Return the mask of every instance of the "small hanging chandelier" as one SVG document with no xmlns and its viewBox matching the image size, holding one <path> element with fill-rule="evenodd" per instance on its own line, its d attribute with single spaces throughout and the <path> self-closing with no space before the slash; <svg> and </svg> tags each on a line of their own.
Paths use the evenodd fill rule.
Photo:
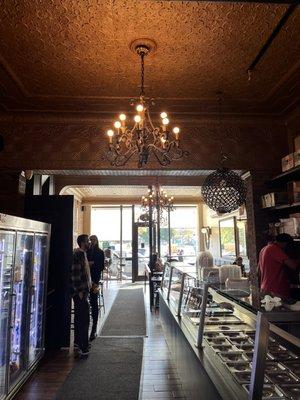
<svg viewBox="0 0 300 400">
<path fill-rule="evenodd" d="M 201 191 L 204 202 L 208 205 L 208 207 L 220 214 L 229 213 L 236 210 L 245 203 L 247 190 L 245 183 L 241 177 L 236 172 L 225 167 L 226 162 L 228 159 L 227 155 L 223 152 L 222 140 L 220 140 L 221 164 L 222 166 L 207 177 L 204 182 Z M 220 138 L 221 136 L 221 128 L 222 124 L 221 117 L 221 100 L 222 92 L 217 93 L 219 100 L 219 120 Z"/>
<path fill-rule="evenodd" d="M 138 167 L 140 168 L 147 164 L 151 152 L 162 166 L 168 166 L 172 161 L 177 160 L 190 153 L 181 149 L 179 137 L 180 128 L 176 126 L 171 131 L 169 127 L 170 122 L 166 111 L 160 114 L 161 121 L 159 126 L 155 126 L 151 119 L 149 111 L 150 104 L 146 99 L 144 91 L 144 59 L 149 53 L 152 47 L 142 44 L 137 44 L 134 49 L 136 53 L 140 56 L 141 64 L 141 89 L 139 99 L 131 101 L 131 105 L 135 106 L 136 114 L 134 117 L 134 123 L 132 129 L 126 125 L 127 117 L 124 113 L 120 114 L 118 119 L 114 123 L 114 129 L 109 129 L 107 133 L 109 140 L 109 148 L 107 158 L 110 162 L 112 166 L 123 166 L 136 154 L 138 158 Z M 151 100 L 152 105 L 155 103 Z"/>
<path fill-rule="evenodd" d="M 162 223 L 164 220 L 163 211 L 168 212 L 174 210 L 174 197 L 168 195 L 164 189 L 162 189 L 158 182 L 153 186 L 148 186 L 148 192 L 146 196 L 142 196 L 141 202 L 141 206 L 145 214 L 149 215 L 151 210 L 154 215 L 154 219 L 159 218 Z"/>
<path fill-rule="evenodd" d="M 240 176 L 235 172 L 227 168 L 223 167 L 210 174 L 205 180 L 201 190 L 204 202 L 212 209 L 220 214 L 229 213 L 236 210 L 245 203 L 246 197 L 246 187 L 244 182 Z"/>
</svg>

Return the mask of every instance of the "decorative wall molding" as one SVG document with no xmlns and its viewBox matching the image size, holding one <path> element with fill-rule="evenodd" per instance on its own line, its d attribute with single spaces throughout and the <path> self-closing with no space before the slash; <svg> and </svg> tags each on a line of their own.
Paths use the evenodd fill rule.
<svg viewBox="0 0 300 400">
<path fill-rule="evenodd" d="M 112 169 L 106 158 L 107 147 L 106 126 L 99 124 L 61 124 L 5 123 L 1 122 L 0 130 L 5 142 L 5 148 L 0 157 L 0 169 L 13 168 L 22 170 L 31 169 L 53 169 L 57 170 L 70 169 Z M 249 170 L 253 169 L 272 170 L 280 169 L 281 157 L 287 154 L 287 149 L 286 127 L 281 123 L 258 124 L 255 120 L 251 122 L 240 124 L 224 121 L 221 131 L 218 123 L 202 122 L 193 127 L 181 125 L 184 150 L 190 151 L 190 156 L 172 163 L 167 169 L 214 169 L 220 166 L 220 143 L 222 142 L 224 152 L 229 156 L 228 166 L 233 169 Z M 157 169 L 157 164 L 152 157 L 146 169 Z M 138 164 L 133 158 L 125 168 L 136 169 Z"/>
</svg>

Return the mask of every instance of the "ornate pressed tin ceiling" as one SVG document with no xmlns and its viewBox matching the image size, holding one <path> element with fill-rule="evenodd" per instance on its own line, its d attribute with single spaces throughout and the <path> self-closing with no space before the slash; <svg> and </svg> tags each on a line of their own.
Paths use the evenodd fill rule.
<svg viewBox="0 0 300 400">
<path fill-rule="evenodd" d="M 156 98 L 159 109 L 166 105 L 169 111 L 178 115 L 200 114 L 214 111 L 216 103 L 215 91 L 221 88 L 225 94 L 224 108 L 229 112 L 263 113 L 268 112 L 282 112 L 294 104 L 299 94 L 300 14 L 299 8 L 288 21 L 254 72 L 250 84 L 247 79 L 247 68 L 269 36 L 287 8 L 287 5 L 263 4 L 192 2 L 169 2 L 110 0 L 55 0 L 51 1 L 29 0 L 2 0 L 0 11 L 0 103 L 6 110 L 25 111 L 23 110 L 90 112 L 102 113 L 103 117 L 128 107 L 128 99 L 138 94 L 137 81 L 139 74 L 139 62 L 129 48 L 130 43 L 137 38 L 146 37 L 153 39 L 157 44 L 157 51 L 146 60 L 146 91 L 149 96 Z"/>
</svg>

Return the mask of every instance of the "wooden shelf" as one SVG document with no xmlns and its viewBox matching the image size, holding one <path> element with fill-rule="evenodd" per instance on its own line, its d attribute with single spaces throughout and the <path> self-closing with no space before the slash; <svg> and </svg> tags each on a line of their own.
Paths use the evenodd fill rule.
<svg viewBox="0 0 300 400">
<path fill-rule="evenodd" d="M 276 206 L 263 208 L 263 210 L 276 210 L 285 209 L 289 208 L 298 207 L 300 206 L 300 202 L 296 202 L 296 203 L 289 204 L 285 204 Z"/>
<path fill-rule="evenodd" d="M 286 178 L 294 179 L 298 177 L 299 179 L 300 175 L 300 165 L 296 167 L 295 167 L 280 174 L 271 179 L 270 182 L 274 182 L 278 181 L 283 180 Z"/>
</svg>

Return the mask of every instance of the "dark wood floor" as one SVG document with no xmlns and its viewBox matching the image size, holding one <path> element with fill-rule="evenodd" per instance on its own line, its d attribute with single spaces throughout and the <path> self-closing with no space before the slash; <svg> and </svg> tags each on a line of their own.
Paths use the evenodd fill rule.
<svg viewBox="0 0 300 400">
<path fill-rule="evenodd" d="M 148 336 L 144 342 L 144 348 L 143 367 L 141 381 L 140 396 L 140 400 L 150 400 L 185 399 L 181 384 L 175 368 L 172 363 L 170 354 L 163 333 L 160 321 L 159 314 L 150 313 L 148 301 L 148 289 L 145 293 L 147 316 L 147 332 Z M 51 400 L 70 372 L 75 362 L 72 352 L 68 350 L 61 350 L 47 353 L 36 371 L 23 387 L 19 393 L 15 396 L 14 400 Z M 117 292 L 118 286 L 116 283 L 110 283 L 105 290 L 106 307 L 109 309 Z"/>
</svg>

